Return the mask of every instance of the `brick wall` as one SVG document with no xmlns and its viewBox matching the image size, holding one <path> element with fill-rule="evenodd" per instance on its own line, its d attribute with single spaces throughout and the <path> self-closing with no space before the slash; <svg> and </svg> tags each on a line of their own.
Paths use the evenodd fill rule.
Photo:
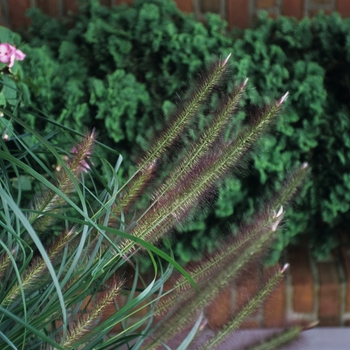
<svg viewBox="0 0 350 350">
<path fill-rule="evenodd" d="M 350 0 L 175 0 L 182 11 L 189 12 L 195 12 L 197 19 L 202 19 L 204 14 L 209 11 L 217 13 L 227 20 L 230 26 L 236 26 L 242 28 L 246 28 L 253 22 L 256 15 L 259 10 L 265 10 L 269 12 L 271 16 L 276 17 L 280 15 L 293 16 L 299 19 L 305 16 L 311 16 L 321 10 L 330 13 L 334 11 L 338 11 L 345 17 L 350 17 Z M 28 24 L 25 14 L 26 10 L 32 6 L 39 7 L 46 13 L 52 16 L 59 18 L 77 9 L 77 0 L 0 0 L 0 25 L 4 25 L 13 29 L 18 29 Z M 132 0 L 100 0 L 101 3 L 107 6 L 111 6 L 123 3 L 132 3 Z"/>
<path fill-rule="evenodd" d="M 312 16 L 321 11 L 328 13 L 336 11 L 340 12 L 345 17 L 350 16 L 350 0 L 206 0 L 192 0 L 194 5 L 192 9 L 196 14 L 196 16 L 200 18 L 206 10 L 211 11 L 214 7 L 212 4 L 215 3 L 217 9 L 219 2 L 221 6 L 220 10 L 215 11 L 227 20 L 230 26 L 236 26 L 242 28 L 247 28 L 254 20 L 258 11 L 263 10 L 267 11 L 272 17 L 276 17 L 280 15 L 291 16 L 300 19 L 305 16 Z M 177 0 L 179 4 L 187 1 L 185 0 Z M 201 8 L 197 4 L 203 4 Z M 207 6 L 207 3 L 211 4 Z"/>
<path fill-rule="evenodd" d="M 256 328 L 261 327 L 266 328 L 282 326 L 296 322 L 309 323 L 319 320 L 319 326 L 331 327 L 336 326 L 350 326 L 350 249 L 343 246 L 326 261 L 316 262 L 309 253 L 308 249 L 301 247 L 293 247 L 288 249 L 285 258 L 290 263 L 290 267 L 286 272 L 286 276 L 284 280 L 276 289 L 261 308 L 244 324 L 242 328 Z M 263 274 L 269 271 L 261 271 L 245 274 L 241 281 L 235 286 L 224 290 L 209 309 L 209 321 L 215 327 L 225 323 L 230 316 L 258 288 Z"/>
<path fill-rule="evenodd" d="M 316 262 L 312 257 L 308 249 L 302 246 L 296 247 L 289 247 L 285 254 L 284 258 L 291 266 L 285 271 L 285 277 L 260 308 L 244 322 L 241 328 L 269 328 L 282 327 L 295 324 L 309 325 L 318 321 L 319 327 L 329 327 L 350 326 L 350 242 L 344 240 L 341 247 L 334 251 L 332 256 L 326 261 Z M 265 269 L 255 266 L 246 270 L 235 284 L 223 290 L 206 310 L 206 317 L 211 328 L 218 329 L 227 323 L 254 294 L 258 291 L 262 284 L 276 271 L 276 267 Z M 138 320 L 148 312 L 150 308 L 146 307 L 140 311 L 136 312 L 128 322 L 134 322 Z M 127 300 L 127 296 L 120 296 L 118 301 L 122 306 Z M 104 314 L 103 320 L 115 311 L 113 307 Z M 154 275 L 143 275 L 145 281 L 151 281 Z M 170 280 L 166 283 L 165 290 L 169 290 L 173 285 Z M 114 331 L 120 331 L 120 325 L 116 325 Z M 126 273 L 132 276 L 133 272 L 131 270 Z"/>
</svg>

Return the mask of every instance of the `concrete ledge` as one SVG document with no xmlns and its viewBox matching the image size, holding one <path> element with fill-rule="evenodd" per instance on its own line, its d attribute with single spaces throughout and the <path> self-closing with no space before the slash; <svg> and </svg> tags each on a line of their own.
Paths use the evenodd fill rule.
<svg viewBox="0 0 350 350">
<path fill-rule="evenodd" d="M 347 328 L 315 328 L 302 332 L 300 338 L 292 343 L 285 346 L 280 350 L 344 350 L 350 348 L 350 330 Z M 243 330 L 235 332 L 229 339 L 218 348 L 218 350 L 239 350 L 248 345 L 254 340 L 258 341 L 271 335 L 277 330 L 269 329 L 265 329 L 263 330 Z M 190 350 L 197 349 L 200 344 L 204 343 L 206 338 L 210 335 L 210 331 L 204 331 L 197 343 L 191 346 Z"/>
</svg>

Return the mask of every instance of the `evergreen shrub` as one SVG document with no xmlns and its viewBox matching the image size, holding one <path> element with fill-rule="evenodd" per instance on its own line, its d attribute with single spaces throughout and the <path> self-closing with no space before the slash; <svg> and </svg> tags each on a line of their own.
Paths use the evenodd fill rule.
<svg viewBox="0 0 350 350">
<path fill-rule="evenodd" d="M 135 0 L 133 6 L 103 7 L 96 1 L 83 2 L 79 13 L 65 22 L 58 22 L 45 16 L 35 9 L 30 10 L 32 23 L 27 36 L 27 59 L 23 65 L 26 75 L 34 77 L 33 82 L 38 88 L 38 94 L 31 96 L 32 106 L 45 112 L 49 118 L 72 128 L 96 127 L 107 144 L 124 155 L 130 148 L 148 149 L 146 139 L 163 124 L 178 102 L 172 97 L 183 90 L 185 82 L 214 56 L 232 54 L 231 64 L 236 80 L 242 81 L 248 76 L 254 89 L 248 89 L 238 119 L 245 123 L 245 114 L 255 114 L 252 105 L 264 106 L 274 96 L 291 91 L 284 116 L 278 120 L 274 131 L 262 138 L 251 160 L 243 170 L 245 177 L 224 179 L 218 188 L 216 197 L 211 209 L 179 228 L 174 251 L 185 262 L 197 257 L 199 253 L 214 246 L 219 232 L 227 232 L 227 221 L 231 226 L 238 225 L 242 213 L 251 214 L 257 207 L 266 187 L 274 189 L 275 180 L 281 180 L 297 161 L 307 161 L 311 164 L 312 174 L 288 217 L 285 231 L 276 243 L 270 259 L 276 262 L 283 247 L 301 233 L 308 234 L 317 256 L 324 257 L 336 243 L 335 233 L 348 222 L 350 210 L 350 155 L 349 80 L 350 41 L 348 37 L 350 21 L 335 14 L 328 16 L 322 14 L 298 22 L 294 19 L 283 17 L 273 20 L 262 14 L 251 29 L 229 33 L 226 22 L 211 13 L 207 15 L 205 23 L 197 22 L 193 16 L 179 12 L 173 2 L 156 0 L 147 1 Z M 27 121 L 39 130 L 50 132 L 54 126 L 28 112 Z M 226 142 L 230 140 L 237 131 L 234 124 L 226 134 Z M 199 129 L 206 118 L 206 109 L 202 109 L 199 123 Z"/>
</svg>

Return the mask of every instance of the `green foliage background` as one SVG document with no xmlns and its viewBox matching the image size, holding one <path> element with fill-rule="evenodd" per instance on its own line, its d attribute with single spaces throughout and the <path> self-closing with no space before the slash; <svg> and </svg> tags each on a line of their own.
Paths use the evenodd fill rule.
<svg viewBox="0 0 350 350">
<path fill-rule="evenodd" d="M 227 23 L 214 14 L 207 14 L 205 25 L 195 20 L 193 16 L 180 13 L 173 2 L 161 0 L 135 0 L 132 7 L 121 6 L 108 9 L 91 0 L 82 4 L 81 11 L 71 19 L 61 23 L 47 17 L 34 8 L 30 12 L 32 24 L 26 37 L 26 59 L 22 65 L 25 73 L 38 88 L 38 93 L 31 96 L 32 107 L 45 112 L 48 117 L 74 129 L 97 128 L 101 140 L 125 155 L 124 170 L 130 166 L 130 149 L 147 149 L 147 142 L 166 120 L 168 114 L 179 101 L 176 97 L 184 88 L 184 83 L 192 78 L 214 57 L 226 57 L 230 52 L 233 75 L 227 78 L 240 84 L 246 77 L 250 78 L 248 93 L 242 107 L 241 120 L 248 114 L 255 115 L 253 105 L 263 106 L 268 101 L 262 96 L 269 96 L 271 102 L 289 90 L 290 97 L 274 131 L 262 138 L 243 179 L 229 178 L 220 185 L 211 208 L 195 220 L 180 226 L 174 246 L 175 253 L 184 262 L 194 258 L 203 251 L 213 247 L 219 235 L 228 232 L 226 224 L 237 225 L 243 213 L 251 213 L 258 204 L 265 187 L 271 187 L 300 161 L 310 162 L 312 174 L 293 208 L 289 208 L 285 227 L 270 256 L 270 261 L 276 261 L 283 247 L 301 233 L 308 237 L 316 255 L 322 258 L 336 245 L 336 233 L 339 227 L 349 227 L 350 205 L 350 132 L 349 101 L 350 22 L 336 14 L 329 16 L 320 15 L 300 21 L 284 17 L 273 20 L 262 14 L 251 29 L 228 33 Z M 53 127 L 29 112 L 22 117 L 38 130 L 49 132 Z"/>
</svg>

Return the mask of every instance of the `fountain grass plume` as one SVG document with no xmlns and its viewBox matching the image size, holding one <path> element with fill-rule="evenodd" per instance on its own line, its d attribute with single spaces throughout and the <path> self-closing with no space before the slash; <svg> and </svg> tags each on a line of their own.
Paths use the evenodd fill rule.
<svg viewBox="0 0 350 350">
<path fill-rule="evenodd" d="M 198 284 L 200 289 L 194 292 L 180 293 L 181 297 L 176 301 L 182 306 L 180 307 L 175 303 L 173 311 L 169 311 L 171 316 L 156 331 L 154 337 L 162 342 L 171 340 L 177 334 L 181 332 L 194 322 L 196 315 L 214 300 L 221 290 L 231 284 L 238 276 L 241 271 L 250 263 L 259 259 L 270 245 L 276 231 L 278 225 L 281 221 L 283 216 L 283 210 L 277 215 L 273 214 L 265 217 L 265 222 L 254 222 L 255 230 L 258 230 L 257 234 L 249 239 L 246 245 L 235 254 L 232 254 L 229 261 L 222 261 L 219 265 L 215 260 L 219 254 L 215 254 L 210 263 L 212 270 L 209 278 L 202 279 Z M 151 349 L 157 349 L 159 345 L 156 341 Z M 167 309 L 169 306 L 163 303 L 160 307 Z M 197 269 L 200 270 L 201 266 Z"/>
<path fill-rule="evenodd" d="M 295 169 L 283 183 L 278 193 L 272 196 L 271 200 L 267 202 L 262 212 L 258 212 L 249 222 L 243 225 L 237 236 L 225 239 L 214 253 L 208 254 L 199 261 L 188 266 L 189 273 L 199 287 L 199 291 L 194 290 L 185 278 L 179 276 L 174 284 L 173 292 L 166 296 L 160 301 L 155 309 L 155 313 L 160 315 L 171 314 L 164 324 L 159 327 L 154 336 L 163 342 L 169 340 L 194 322 L 196 315 L 215 299 L 221 289 L 229 285 L 237 278 L 247 265 L 254 261 L 259 261 L 273 241 L 278 227 L 283 217 L 284 211 L 283 207 L 295 196 L 297 189 L 301 187 L 309 171 L 305 163 Z M 275 284 L 273 279 L 262 288 L 260 296 L 255 298 L 253 303 L 235 319 L 236 324 L 222 330 L 223 334 L 217 336 L 223 340 L 225 335 L 240 325 L 242 319 L 262 301 Z M 157 349 L 157 341 L 152 346 Z M 282 269 L 281 274 L 286 270 Z"/>
<path fill-rule="evenodd" d="M 46 262 L 42 257 L 34 258 L 30 266 L 26 269 L 21 277 L 21 285 L 17 281 L 13 286 L 1 303 L 2 306 L 7 306 L 13 301 L 17 299 L 20 294 L 22 289 L 26 294 L 34 289 L 35 289 L 44 284 L 49 277 L 47 273 L 48 271 L 48 267 Z M 51 263 L 58 255 L 68 244 L 74 236 L 76 234 L 75 227 L 70 230 L 63 232 L 54 242 L 49 248 L 47 252 Z"/>
<path fill-rule="evenodd" d="M 141 172 L 155 164 L 158 163 L 164 154 L 181 135 L 183 131 L 189 124 L 202 106 L 207 100 L 214 88 L 220 81 L 227 69 L 227 62 L 230 56 L 230 55 L 222 62 L 215 62 L 207 73 L 202 76 L 194 90 L 190 92 L 189 96 L 186 101 L 170 118 L 170 122 L 163 130 L 159 132 L 159 136 L 155 137 L 155 140 L 150 147 L 143 158 L 138 162 L 136 171 L 132 177 L 127 182 L 124 186 L 128 186 L 128 191 L 122 195 L 125 197 L 129 193 L 139 192 L 148 178 L 145 177 L 144 182 L 140 181 L 133 181 L 134 177 Z"/>
<path fill-rule="evenodd" d="M 170 121 L 167 126 L 163 129 L 155 139 L 150 148 L 138 163 L 136 172 L 133 175 L 122 188 L 123 190 L 118 201 L 118 205 L 113 206 L 114 213 L 126 212 L 130 206 L 134 204 L 138 197 L 147 186 L 163 156 L 169 149 L 181 136 L 185 129 L 197 114 L 202 105 L 207 101 L 215 86 L 219 84 L 224 75 L 227 70 L 227 62 L 230 55 L 222 62 L 215 62 L 207 73 L 202 76 L 198 83 L 196 88 L 190 92 L 184 104 L 170 117 Z M 223 117 L 221 123 L 224 123 L 229 111 L 233 109 L 238 100 L 237 98 L 233 98 L 231 103 L 227 103 L 227 108 L 222 113 Z M 128 242 L 124 244 L 124 250 L 127 251 L 132 248 L 132 243 Z M 141 239 L 144 236 L 135 234 Z M 109 222 L 112 226 L 114 221 Z M 164 189 L 159 191 L 164 192 Z M 158 202 L 155 199 L 154 203 Z"/>
<path fill-rule="evenodd" d="M 289 267 L 287 263 L 283 268 L 272 276 L 262 287 L 238 312 L 231 321 L 230 321 L 212 337 L 203 344 L 198 350 L 213 349 L 217 349 L 220 344 L 230 335 L 239 328 L 241 324 L 245 321 L 247 317 L 253 313 L 265 300 L 280 282 L 282 280 L 284 272 Z"/>
<path fill-rule="evenodd" d="M 200 151 L 203 147 L 203 139 L 205 139 L 205 134 L 193 147 L 194 151 L 190 152 L 191 158 L 199 158 L 188 163 L 185 159 L 186 170 L 184 172 L 182 163 L 178 166 L 180 170 L 175 169 L 174 173 L 181 174 L 183 177 L 179 175 L 174 179 L 170 175 L 170 184 L 165 179 L 165 185 L 169 192 L 165 192 L 165 188 L 155 191 L 156 195 L 154 201 L 147 210 L 143 212 L 137 220 L 137 225 L 129 232 L 135 236 L 141 238 L 153 243 L 164 237 L 165 231 L 163 226 L 165 223 L 168 233 L 178 220 L 178 218 L 185 219 L 186 217 L 185 213 L 190 213 L 192 209 L 218 181 L 224 177 L 228 171 L 238 165 L 240 161 L 251 149 L 254 143 L 265 130 L 271 125 L 287 95 L 286 95 L 266 108 L 261 114 L 257 115 L 253 122 L 244 128 L 238 135 L 235 141 L 228 144 L 217 152 L 216 156 L 207 158 L 209 157 L 202 156 Z M 127 242 L 124 246 L 124 250 L 132 249 L 134 242 Z M 214 118 L 213 123 L 219 123 L 220 118 Z M 222 124 L 218 130 L 222 130 Z M 213 142 L 216 138 L 217 137 L 213 137 Z M 209 128 L 213 128 L 212 124 Z"/>
<path fill-rule="evenodd" d="M 68 336 L 62 341 L 61 345 L 66 349 L 75 348 L 77 344 L 81 344 L 84 337 L 87 333 L 92 331 L 93 328 L 101 317 L 106 309 L 113 303 L 115 298 L 120 294 L 122 287 L 123 283 L 120 281 L 114 280 L 112 284 L 109 289 L 99 294 L 98 299 L 90 308 L 90 310 L 88 310 L 77 320 L 70 325 L 70 331 Z"/>
<path fill-rule="evenodd" d="M 90 168 L 90 166 L 87 161 L 91 156 L 94 144 L 97 134 L 95 130 L 93 130 L 84 137 L 80 143 L 72 147 L 71 153 L 71 157 L 66 164 L 62 164 L 55 180 L 57 187 L 63 195 L 68 195 L 74 190 L 75 186 L 74 182 L 78 179 L 81 173 L 87 172 Z M 51 189 L 43 189 L 40 194 L 36 195 L 31 206 L 32 209 L 28 217 L 29 220 L 37 231 L 42 233 L 51 225 L 56 221 L 55 214 L 58 214 L 62 209 L 66 202 L 64 198 Z M 45 213 L 49 213 L 49 215 L 45 215 Z"/>
</svg>

